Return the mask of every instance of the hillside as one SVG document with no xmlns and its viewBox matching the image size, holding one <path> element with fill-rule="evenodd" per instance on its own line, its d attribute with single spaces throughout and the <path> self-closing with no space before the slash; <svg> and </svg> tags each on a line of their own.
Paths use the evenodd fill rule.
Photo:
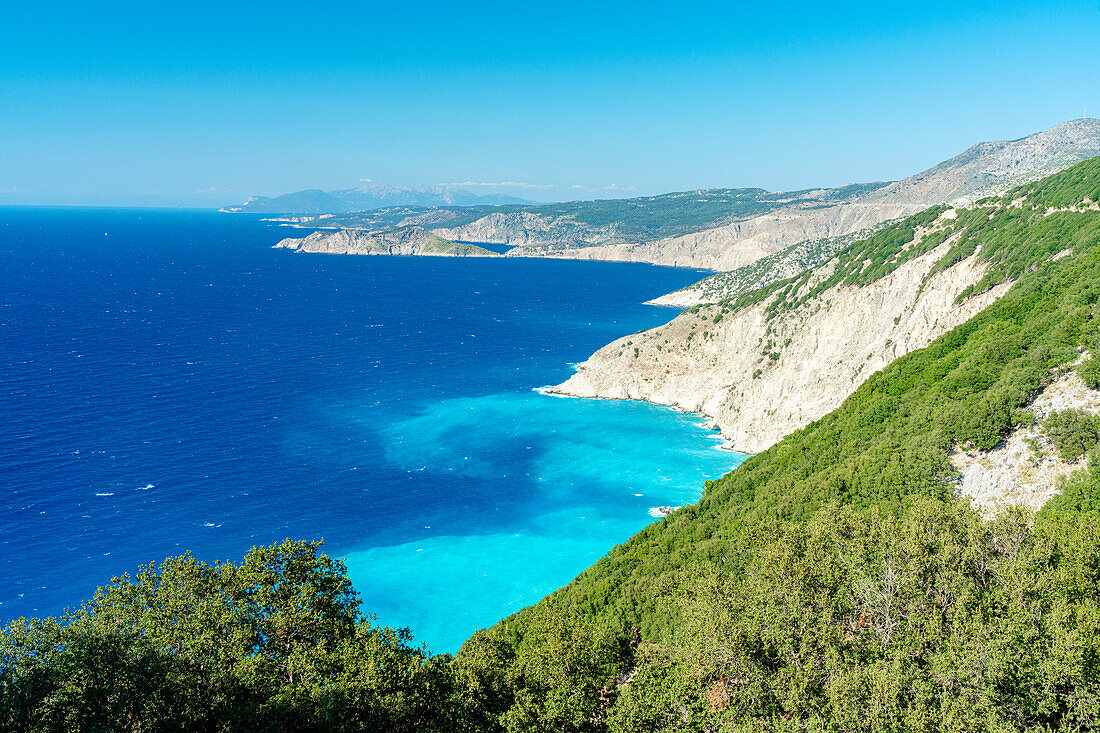
<svg viewBox="0 0 1100 733">
<path fill-rule="evenodd" d="M 304 238 L 286 238 L 273 247 L 308 253 L 368 255 L 409 255 L 432 256 L 495 257 L 499 254 L 479 246 L 445 240 L 419 227 L 410 226 L 386 231 L 370 233 L 352 230 L 342 230 L 334 232 L 315 232 Z"/>
<path fill-rule="evenodd" d="M 757 453 L 787 434 L 834 410 L 853 390 L 893 360 L 922 347 L 981 311 L 1008 289 L 1019 271 L 1006 269 L 996 258 L 1006 256 L 983 242 L 1026 252 L 1035 260 L 1050 241 L 1064 242 L 1060 250 L 1043 253 L 1049 258 L 1073 247 L 1073 240 L 1051 237 L 1059 211 L 1048 212 L 1043 192 L 1035 188 L 970 208 L 934 208 L 906 219 L 840 251 L 817 268 L 738 298 L 689 310 L 664 326 L 617 340 L 577 367 L 577 374 L 552 391 L 573 396 L 642 399 L 711 416 L 735 449 Z M 1096 204 L 1090 200 L 1082 206 L 1091 211 Z"/>
<path fill-rule="evenodd" d="M 702 500 L 649 527 L 539 605 L 472 639 L 458 656 L 475 660 L 499 643 L 514 654 L 496 652 L 508 670 L 534 654 L 581 654 L 600 638 L 625 639 L 630 647 L 608 704 L 590 699 L 590 710 L 604 710 L 612 730 L 750 729 L 767 721 L 858 730 L 975 728 L 1010 730 L 1092 724 L 1100 691 L 1093 676 L 1100 668 L 1100 619 L 1094 563 L 1100 560 L 1099 475 L 1088 461 L 1078 465 L 1064 497 L 1050 503 L 1039 516 L 1010 512 L 989 523 L 952 501 L 961 477 L 951 459 L 955 450 L 992 451 L 1016 428 L 1037 419 L 1027 408 L 1069 368 L 1076 368 L 1090 388 L 1100 387 L 1100 362 L 1080 359 L 1081 348 L 1096 345 L 1100 331 L 1100 160 L 1093 160 L 959 216 L 969 233 L 936 262 L 946 270 L 963 266 L 976 250 L 985 274 L 964 297 L 1016 282 L 976 316 L 871 376 L 834 411 L 796 431 L 718 481 L 708 483 Z M 904 266 L 909 238 L 874 238 L 853 247 L 828 278 L 865 289 Z M 802 294 L 791 281 L 762 295 L 780 309 L 793 307 Z M 573 614 L 573 643 L 552 635 L 553 619 Z M 1084 453 L 1096 446 L 1100 433 L 1087 431 L 1076 450 Z M 1061 691 L 1052 698 L 1037 692 L 1053 685 Z"/>
<path fill-rule="evenodd" d="M 784 357 L 810 319 L 837 301 L 865 301 L 867 326 L 892 295 L 883 282 L 915 283 L 914 311 L 934 292 L 942 312 L 969 307 L 968 319 L 875 370 L 832 411 L 796 430 L 706 487 L 700 501 L 653 523 L 551 596 L 469 639 L 456 656 L 429 656 L 400 631 L 378 627 L 362 614 L 342 566 L 309 542 L 254 549 L 240 564 L 204 565 L 185 555 L 114 582 L 64 620 L 17 620 L 0 637 L 0 729 L 128 728 L 401 731 L 835 731 L 1092 730 L 1100 718 L 1100 326 L 1100 158 L 971 206 L 936 207 L 848 246 L 822 268 L 682 317 L 722 324 L 747 312 L 790 333 L 791 343 L 759 344 Z M 1039 513 L 1015 507 L 984 516 L 964 499 L 971 467 L 987 460 L 991 476 L 1017 437 L 1032 441 L 1034 464 L 1054 454 L 1069 468 Z"/>
<path fill-rule="evenodd" d="M 940 203 L 967 203 L 981 196 L 998 195 L 1012 187 L 1100 154 L 1100 120 L 1078 118 L 1017 140 L 981 143 L 936 166 L 901 181 L 774 193 L 757 188 L 700 190 L 637 198 L 538 205 L 483 206 L 468 200 L 461 206 L 415 206 L 412 200 L 393 201 L 402 205 L 356 214 L 342 204 L 332 209 L 338 216 L 326 218 L 324 227 L 378 231 L 419 225 L 448 240 L 487 243 L 513 248 L 509 255 L 647 262 L 663 265 L 734 271 L 804 243 L 819 242 L 821 251 L 811 256 L 803 249 L 783 260 L 781 271 L 816 265 L 851 237 Z M 720 293 L 724 298 L 734 296 L 737 283 L 715 280 L 669 298 L 668 304 L 694 305 Z M 760 277 L 749 277 L 749 283 L 761 283 Z"/>
<path fill-rule="evenodd" d="M 859 198 L 862 205 L 890 205 L 909 213 L 937 203 L 967 204 L 985 196 L 999 195 L 1012 187 L 1044 176 L 1083 160 L 1100 155 L 1100 120 L 1084 118 L 1069 121 L 1018 140 L 980 143 L 961 154 L 917 175 L 885 185 Z M 807 238 L 735 268 L 715 268 L 726 270 L 676 292 L 654 300 L 656 304 L 686 307 L 733 298 L 822 263 L 861 234 L 868 234 L 888 219 L 867 222 L 867 227 L 861 230 L 850 228 L 846 235 L 823 234 Z"/>
<path fill-rule="evenodd" d="M 850 199 L 885 184 L 865 184 L 839 188 L 772 193 L 759 188 L 702 190 L 664 194 L 658 196 L 570 202 L 529 206 L 390 207 L 369 212 L 346 214 L 326 219 L 325 225 L 370 231 L 410 225 L 424 226 L 435 225 L 434 231 L 441 236 L 464 241 L 481 241 L 526 248 L 529 252 L 543 249 L 551 251 L 609 243 L 614 244 L 657 241 L 727 224 L 790 206 L 794 202 L 809 206 L 817 206 Z"/>
<path fill-rule="evenodd" d="M 1093 118 L 1080 118 L 1067 121 L 1049 129 L 1015 140 L 978 143 L 959 155 L 914 176 L 890 184 L 868 194 L 866 200 L 910 201 L 927 205 L 941 202 L 970 203 L 987 196 L 1000 194 L 1012 187 L 1043 177 L 1081 161 L 1100 154 L 1100 120 Z"/>
</svg>

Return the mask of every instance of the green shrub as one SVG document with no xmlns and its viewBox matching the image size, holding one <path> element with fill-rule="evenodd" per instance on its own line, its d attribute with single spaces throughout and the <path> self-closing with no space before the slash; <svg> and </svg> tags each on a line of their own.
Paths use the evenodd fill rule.
<svg viewBox="0 0 1100 733">
<path fill-rule="evenodd" d="M 1072 462 L 1077 460 L 1100 441 L 1100 420 L 1094 415 L 1082 409 L 1069 409 L 1052 412 L 1042 423 L 1043 430 L 1057 448 L 1060 455 L 1064 460 Z"/>
<path fill-rule="evenodd" d="M 1077 368 L 1077 373 L 1085 384 L 1092 389 L 1096 389 L 1100 388 L 1100 359 L 1091 356 L 1086 361 Z"/>
<path fill-rule="evenodd" d="M 0 730 L 257 730 L 376 730 L 399 731 L 454 730 L 449 719 L 462 716 L 450 709 L 451 693 L 445 658 L 431 659 L 410 644 L 409 632 L 377 626 L 359 613 L 359 602 L 342 562 L 318 553 L 320 542 L 287 542 L 278 546 L 254 548 L 240 564 L 205 565 L 188 555 L 166 560 L 160 567 L 146 566 L 134 577 L 117 578 L 74 613 L 62 619 L 17 620 L 0 632 Z"/>
</svg>

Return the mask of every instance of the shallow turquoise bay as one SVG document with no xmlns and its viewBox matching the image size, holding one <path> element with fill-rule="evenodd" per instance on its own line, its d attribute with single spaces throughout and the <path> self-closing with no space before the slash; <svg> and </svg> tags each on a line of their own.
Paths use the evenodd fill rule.
<svg viewBox="0 0 1100 733">
<path fill-rule="evenodd" d="M 392 466 L 422 475 L 428 483 L 437 475 L 498 482 L 518 505 L 539 507 L 532 513 L 490 518 L 496 529 L 487 532 L 474 521 L 465 532 L 429 533 L 416 541 L 352 551 L 346 557 L 351 577 L 368 607 L 387 625 L 408 626 L 436 652 L 453 652 L 477 628 L 484 628 L 552 592 L 656 518 L 651 514 L 656 506 L 681 506 L 698 500 L 705 480 L 719 477 L 744 461 L 745 455 L 721 449 L 719 436 L 703 427 L 698 417 L 639 402 L 571 399 L 528 393 L 442 400 L 420 414 L 385 428 L 386 459 Z"/>
</svg>

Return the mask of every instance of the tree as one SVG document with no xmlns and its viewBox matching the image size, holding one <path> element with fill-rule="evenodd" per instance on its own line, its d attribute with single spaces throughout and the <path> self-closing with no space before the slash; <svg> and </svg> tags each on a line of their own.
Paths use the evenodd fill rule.
<svg viewBox="0 0 1100 733">
<path fill-rule="evenodd" d="M 204 564 L 187 555 L 142 568 L 134 577 L 117 578 L 80 609 L 60 620 L 13 622 L 0 637 L 0 679 L 1 727 L 40 730 L 228 730 L 246 727 L 252 730 L 445 731 L 452 698 L 447 660 L 428 660 L 422 650 L 412 647 L 409 632 L 381 627 L 359 613 L 359 602 L 342 563 L 318 552 L 321 543 L 287 541 L 280 545 L 254 548 L 241 563 Z"/>
</svg>

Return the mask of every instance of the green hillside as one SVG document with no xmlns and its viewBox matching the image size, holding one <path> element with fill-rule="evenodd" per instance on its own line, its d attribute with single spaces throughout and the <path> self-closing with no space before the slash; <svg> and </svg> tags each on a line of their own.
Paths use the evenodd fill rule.
<svg viewBox="0 0 1100 733">
<path fill-rule="evenodd" d="M 610 199 L 535 205 L 515 205 L 460 207 L 395 207 L 357 214 L 338 215 L 325 220 L 326 226 L 375 230 L 395 227 L 412 218 L 425 217 L 421 225 L 428 228 L 464 226 L 490 214 L 529 213 L 578 223 L 594 230 L 613 229 L 615 236 L 623 241 L 646 242 L 715 227 L 768 212 L 790 203 L 792 199 L 810 195 L 812 191 L 770 192 L 757 188 L 739 189 L 710 189 L 625 199 Z M 829 205 L 845 201 L 885 185 L 875 183 L 850 185 L 812 195 L 810 204 Z"/>
<path fill-rule="evenodd" d="M 929 539 L 961 522 L 980 534 L 994 529 L 952 501 L 954 471 L 947 456 L 957 443 L 992 449 L 1013 426 L 1030 418 L 1022 411 L 1035 393 L 1097 338 L 1100 320 L 1100 212 L 1054 211 L 1100 200 L 1100 160 L 1094 160 L 963 213 L 952 227 L 966 234 L 956 249 L 976 250 L 992 265 L 978 289 L 1015 277 L 1021 278 L 1003 299 L 922 350 L 903 357 L 865 383 L 838 410 L 751 459 L 721 480 L 709 483 L 702 500 L 647 528 L 532 610 L 526 611 L 469 641 L 459 657 L 476 656 L 482 644 L 505 641 L 522 656 L 543 615 L 557 612 L 587 621 L 593 634 L 609 633 L 633 641 L 634 658 L 626 662 L 653 677 L 636 678 L 612 708 L 628 716 L 642 713 L 631 708 L 701 675 L 712 682 L 745 672 L 704 663 L 719 651 L 699 647 L 700 628 L 722 614 L 734 614 L 726 654 L 781 655 L 781 649 L 762 647 L 765 619 L 746 620 L 747 605 L 774 595 L 781 580 L 760 557 L 762 552 L 792 553 L 787 536 L 805 544 L 805 523 L 828 528 L 840 523 L 862 523 L 858 536 L 888 522 L 900 523 L 892 535 L 881 536 L 873 554 L 880 559 L 898 553 L 914 513 L 935 518 Z M 833 280 L 857 285 L 873 281 L 913 255 L 900 245 L 913 240 L 913 229 L 936 218 L 931 211 L 884 230 L 843 252 Z M 810 697 L 788 697 L 759 688 L 717 716 L 728 722 L 793 717 L 815 709 L 823 720 L 832 720 L 835 691 L 820 686 Z M 873 581 L 854 572 L 870 550 L 853 553 L 837 546 L 851 567 L 842 584 L 829 591 L 829 620 L 835 633 L 813 651 L 839 666 L 832 673 L 856 674 L 856 660 L 839 657 L 840 627 L 860 613 L 852 583 Z M 1100 560 L 1094 516 L 1065 516 L 1052 508 L 1027 532 L 1028 542 L 1051 543 L 1092 563 Z M 1092 627 L 1085 626 L 1074 651 L 1089 661 L 1088 676 L 1100 671 L 1100 647 Z M 756 684 L 773 687 L 790 671 L 783 660 L 756 658 Z M 1001 602 L 978 593 L 984 633 L 1004 633 Z M 822 626 L 816 610 L 794 604 L 781 613 L 782 622 Z M 812 568 L 797 564 L 784 592 L 824 593 L 828 588 L 798 577 Z M 701 702 L 665 698 L 661 711 L 651 713 L 672 727 L 678 705 Z M 891 706 L 918 692 L 892 680 Z M 1071 603 L 1051 584 L 1035 603 Z M 941 618 L 942 643 L 961 643 L 959 633 Z M 1073 612 L 1100 617 L 1092 594 Z M 1034 629 L 1036 643 L 1055 644 L 1054 630 Z M 1096 679 L 1085 675 L 1072 684 L 1089 684 L 1089 696 L 1100 694 Z M 1054 684 L 1036 667 L 1028 684 Z M 905 670 L 915 686 L 930 683 L 912 669 Z M 963 543 L 951 552 L 993 552 Z M 1051 566 L 1034 572 L 1069 573 L 1050 558 Z M 918 628 L 905 626 L 904 643 L 909 645 Z M 929 707 L 925 712 L 932 721 L 946 711 Z M 1051 261 L 1052 256 L 1071 247 L 1074 255 Z M 694 728 L 710 715 L 691 713 Z M 688 641 L 698 657 L 681 656 Z M 700 597 L 700 586 L 712 587 L 715 595 Z M 1065 711 L 1044 719 L 1056 725 Z M 919 560 L 906 549 L 905 563 Z M 1002 562 L 994 552 L 987 562 Z M 973 695 L 993 694 L 984 687 Z"/>
<path fill-rule="evenodd" d="M 362 618 L 340 567 L 306 544 L 256 550 L 242 564 L 208 568 L 185 558 L 113 585 L 70 619 L 16 622 L 0 642 L 0 728 L 66 729 L 83 719 L 131 729 L 585 731 L 929 730 L 1085 730 L 1100 726 L 1100 466 L 1095 460 L 1038 514 L 1017 509 L 987 521 L 954 496 L 956 475 L 948 456 L 954 445 L 993 448 L 1012 427 L 1033 418 L 1024 409 L 1042 387 L 1100 344 L 1100 213 L 1088 205 L 1100 199 L 1100 158 L 968 209 L 915 243 L 913 233 L 937 220 L 938 208 L 886 228 L 840 252 L 831 280 L 859 288 L 959 231 L 960 241 L 939 264 L 945 269 L 976 250 L 990 267 L 975 291 L 1015 279 L 1007 294 L 974 318 L 874 375 L 833 412 L 707 485 L 701 501 L 654 523 L 543 601 L 471 637 L 455 657 L 427 657 L 398 632 L 373 627 Z M 768 286 L 778 309 L 802 297 L 797 278 Z M 1089 358 L 1077 367 L 1095 387 L 1100 363 Z M 108 694 L 96 687 L 96 679 L 111 680 Z"/>
</svg>

